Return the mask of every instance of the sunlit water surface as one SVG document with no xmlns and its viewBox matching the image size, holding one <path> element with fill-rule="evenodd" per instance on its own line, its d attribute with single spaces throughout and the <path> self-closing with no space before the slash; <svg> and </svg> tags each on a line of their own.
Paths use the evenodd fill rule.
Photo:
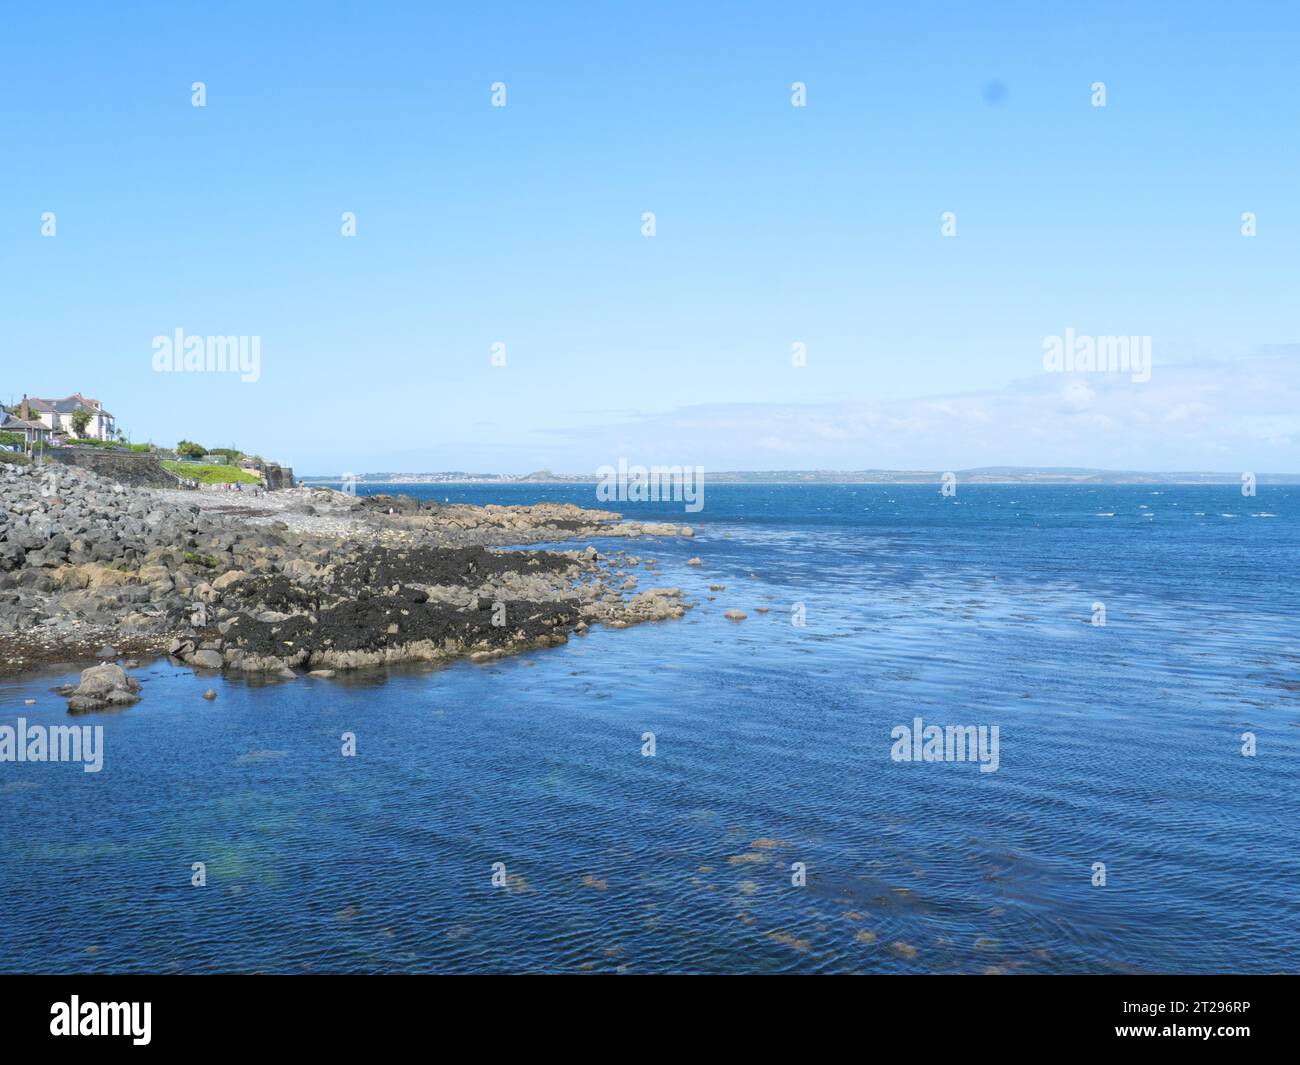
<svg viewBox="0 0 1300 1065">
<path fill-rule="evenodd" d="M 660 560 L 658 578 L 639 570 L 641 586 L 680 585 L 698 605 L 684 620 L 575 637 L 564 647 L 494 663 L 257 685 L 193 674 L 163 661 L 141 666 L 144 701 L 123 712 L 76 720 L 104 726 L 105 766 L 97 775 L 70 765 L 0 764 L 0 968 L 10 971 L 368 971 L 1123 972 L 1300 970 L 1300 625 L 1296 606 L 1300 489 L 1263 487 L 1254 499 L 1228 487 L 965 487 L 946 499 L 933 486 L 709 486 L 701 514 L 670 505 L 623 505 L 626 515 L 691 522 L 695 540 L 598 543 Z M 891 761 L 891 730 L 920 716 L 925 723 L 999 726 L 1000 767 Z M 48 690 L 65 675 L 0 685 L 0 724 L 67 722 L 63 701 Z M 414 494 L 462 502 L 595 501 L 592 486 L 427 487 Z M 193 862 L 206 863 L 207 886 L 191 886 Z M 356 757 L 341 756 L 343 732 L 356 734 Z M 1244 732 L 1256 735 L 1257 756 L 1242 756 Z"/>
</svg>

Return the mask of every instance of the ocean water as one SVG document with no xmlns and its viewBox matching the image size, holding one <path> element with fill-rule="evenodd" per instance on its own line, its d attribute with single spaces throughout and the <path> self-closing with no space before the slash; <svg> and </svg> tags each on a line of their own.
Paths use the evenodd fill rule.
<svg viewBox="0 0 1300 1065">
<path fill-rule="evenodd" d="M 1231 487 L 963 487 L 946 499 L 932 486 L 708 486 L 703 513 L 683 516 L 681 505 L 623 505 L 625 515 L 691 522 L 695 540 L 611 543 L 659 560 L 661 577 L 640 584 L 680 585 L 699 606 L 682 620 L 575 637 L 564 647 L 493 663 L 263 684 L 193 675 L 164 661 L 141 665 L 144 701 L 126 711 L 76 720 L 104 726 L 104 770 L 89 775 L 76 765 L 0 764 L 0 968 L 6 971 L 317 972 L 1300 972 L 1300 614 L 1297 610 L 1300 488 L 1262 486 L 1254 499 Z M 999 726 L 998 770 L 984 773 L 975 762 L 895 762 L 891 731 L 920 717 L 926 724 Z M 0 684 L 0 724 L 67 722 L 53 675 Z M 593 486 L 428 486 L 415 494 L 471 502 L 595 501 Z M 193 862 L 206 863 L 207 886 L 191 886 Z M 356 735 L 356 757 L 341 756 L 342 733 Z M 1243 733 L 1255 735 L 1256 755 L 1243 756 Z"/>
</svg>

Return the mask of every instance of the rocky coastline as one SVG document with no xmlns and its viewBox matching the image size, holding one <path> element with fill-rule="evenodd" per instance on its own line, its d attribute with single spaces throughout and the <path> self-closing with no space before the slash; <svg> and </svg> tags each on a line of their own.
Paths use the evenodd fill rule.
<svg viewBox="0 0 1300 1065">
<path fill-rule="evenodd" d="M 690 606 L 678 588 L 655 586 L 656 561 L 626 550 L 600 550 L 585 541 L 621 538 L 631 545 L 658 537 L 693 536 L 689 526 L 623 521 L 619 514 L 564 504 L 521 506 L 442 505 L 405 496 L 354 496 L 318 487 L 263 493 L 159 490 L 129 487 L 80 469 L 0 465 L 0 676 L 18 675 L 57 663 L 78 664 L 167 654 L 196 669 L 292 677 L 408 662 L 434 662 L 466 657 L 478 661 L 560 644 L 598 624 L 616 627 L 680 617 Z M 69 706 L 76 711 L 124 704 L 132 693 L 115 674 L 101 671 Z M 531 550 L 522 545 L 576 543 L 572 549 Z"/>
</svg>

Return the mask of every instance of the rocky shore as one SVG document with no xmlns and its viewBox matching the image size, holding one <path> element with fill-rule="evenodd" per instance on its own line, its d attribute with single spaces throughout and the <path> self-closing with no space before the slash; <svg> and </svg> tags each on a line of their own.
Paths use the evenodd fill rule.
<svg viewBox="0 0 1300 1065">
<path fill-rule="evenodd" d="M 689 607 L 678 588 L 649 586 L 656 563 L 623 550 L 606 553 L 589 544 L 564 550 L 504 550 L 530 544 L 694 535 L 689 526 L 621 521 L 619 514 L 568 505 L 500 506 L 440 505 L 403 496 L 355 497 L 325 489 L 296 489 L 266 494 L 164 491 L 125 486 L 78 469 L 0 465 L 0 675 L 15 675 L 44 665 L 166 653 L 198 669 L 294 676 L 413 661 L 436 661 L 465 656 L 477 661 L 559 644 L 599 623 L 615 627 L 682 616 Z M 94 698 L 85 698 L 73 709 L 94 709 Z"/>
</svg>

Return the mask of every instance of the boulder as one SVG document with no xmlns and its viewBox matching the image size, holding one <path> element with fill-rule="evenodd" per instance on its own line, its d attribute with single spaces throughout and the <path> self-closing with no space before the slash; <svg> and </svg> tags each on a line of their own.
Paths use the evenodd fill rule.
<svg viewBox="0 0 1300 1065">
<path fill-rule="evenodd" d="M 303 559 L 292 559 L 283 565 L 282 570 L 285 576 L 293 580 L 305 582 L 317 579 L 324 573 L 324 567 Z"/>
<path fill-rule="evenodd" d="M 243 571 L 237 569 L 226 572 L 211 582 L 211 586 L 214 591 L 223 592 L 232 585 L 249 575 Z"/>
<path fill-rule="evenodd" d="M 183 658 L 193 652 L 195 648 L 193 640 L 180 637 L 176 637 L 169 643 L 168 653 L 175 657 Z"/>
<path fill-rule="evenodd" d="M 113 706 L 127 706 L 139 701 L 140 684 L 115 663 L 106 663 L 83 670 L 79 685 L 69 694 L 68 711 L 76 713 L 98 710 Z"/>
<path fill-rule="evenodd" d="M 138 577 L 141 583 L 149 585 L 165 582 L 170 582 L 172 576 L 166 566 L 155 564 L 140 567 Z"/>
</svg>

